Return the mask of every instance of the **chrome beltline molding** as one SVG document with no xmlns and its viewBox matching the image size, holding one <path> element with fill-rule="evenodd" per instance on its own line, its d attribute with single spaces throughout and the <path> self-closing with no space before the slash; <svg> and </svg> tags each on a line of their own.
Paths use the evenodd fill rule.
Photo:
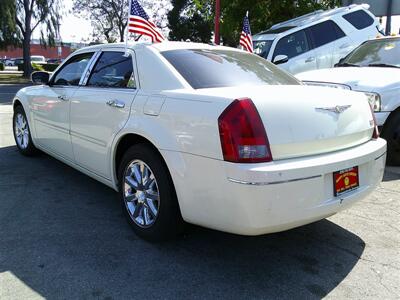
<svg viewBox="0 0 400 300">
<path fill-rule="evenodd" d="M 258 186 L 272 185 L 277 184 L 281 184 L 286 183 L 299 181 L 313 179 L 318 178 L 323 176 L 321 175 L 314 175 L 316 176 L 312 176 L 306 177 L 293 179 L 280 181 L 268 182 L 251 182 L 238 180 L 228 177 L 228 181 L 232 181 L 231 182 L 245 185 Z"/>
</svg>

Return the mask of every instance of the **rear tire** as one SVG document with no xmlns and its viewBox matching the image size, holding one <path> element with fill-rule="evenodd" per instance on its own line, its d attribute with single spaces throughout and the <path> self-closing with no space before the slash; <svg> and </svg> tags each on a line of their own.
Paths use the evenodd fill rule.
<svg viewBox="0 0 400 300">
<path fill-rule="evenodd" d="M 146 144 L 138 144 L 129 148 L 124 155 L 120 164 L 118 172 L 120 197 L 125 216 L 136 234 L 142 238 L 151 241 L 164 241 L 175 237 L 182 231 L 183 223 L 173 183 L 167 167 L 158 152 L 152 147 Z"/>
<path fill-rule="evenodd" d="M 20 153 L 26 156 L 32 156 L 38 154 L 38 149 L 34 145 L 32 140 L 31 133 L 25 112 L 22 106 L 20 105 L 15 107 L 13 117 L 13 128 L 14 138 L 18 149 Z"/>
<path fill-rule="evenodd" d="M 396 112 L 393 116 L 390 116 L 382 131 L 382 136 L 387 142 L 387 149 L 388 153 L 387 158 L 387 164 L 389 165 L 400 166 L 400 112 Z"/>
</svg>

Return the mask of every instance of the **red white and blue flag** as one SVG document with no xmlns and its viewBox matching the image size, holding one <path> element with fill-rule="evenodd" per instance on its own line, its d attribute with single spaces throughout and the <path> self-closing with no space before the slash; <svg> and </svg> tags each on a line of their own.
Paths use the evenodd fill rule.
<svg viewBox="0 0 400 300">
<path fill-rule="evenodd" d="M 240 45 L 247 51 L 253 53 L 253 43 L 251 33 L 249 20 L 248 15 L 248 11 L 246 15 L 244 18 L 243 27 L 240 38 Z"/>
<path fill-rule="evenodd" d="M 129 15 L 128 30 L 130 33 L 134 33 L 147 36 L 151 38 L 153 43 L 157 42 L 161 42 L 165 40 L 165 38 L 160 30 L 154 23 L 149 20 L 149 17 L 137 0 L 130 0 L 130 10 Z"/>
</svg>

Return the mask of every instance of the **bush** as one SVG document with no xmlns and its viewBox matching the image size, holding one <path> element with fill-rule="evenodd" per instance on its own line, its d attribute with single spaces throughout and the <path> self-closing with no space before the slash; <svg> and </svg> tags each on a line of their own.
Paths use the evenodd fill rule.
<svg viewBox="0 0 400 300">
<path fill-rule="evenodd" d="M 34 63 L 31 63 L 32 66 L 32 70 L 35 71 L 44 71 L 43 65 Z"/>
<path fill-rule="evenodd" d="M 50 63 L 42 65 L 43 69 L 48 72 L 54 72 L 55 70 L 59 65 L 60 64 L 48 64 Z"/>
<path fill-rule="evenodd" d="M 31 63 L 32 67 L 32 71 L 46 71 L 51 72 L 59 65 L 56 65 L 56 67 L 52 66 L 53 64 L 49 64 L 52 65 L 50 66 L 48 68 L 46 64 L 42 65 L 42 64 Z M 24 71 L 24 67 L 23 64 L 17 64 L 18 70 L 19 71 Z M 54 69 L 52 69 L 53 67 Z"/>
<path fill-rule="evenodd" d="M 5 64 L 0 62 L 0 71 L 4 71 L 5 66 L 3 65 Z"/>
</svg>

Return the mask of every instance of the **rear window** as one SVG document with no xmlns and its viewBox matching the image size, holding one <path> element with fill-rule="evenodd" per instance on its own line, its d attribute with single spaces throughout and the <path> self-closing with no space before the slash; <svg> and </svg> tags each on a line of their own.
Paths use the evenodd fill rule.
<svg viewBox="0 0 400 300">
<path fill-rule="evenodd" d="M 356 28 L 356 29 L 361 30 L 370 26 L 374 23 L 374 19 L 364 11 L 363 10 L 359 10 L 342 16 L 344 17 L 343 18 Z"/>
<path fill-rule="evenodd" d="M 161 53 L 194 89 L 255 85 L 296 85 L 300 84 L 297 79 L 276 67 L 264 59 L 252 54 L 238 51 L 220 50 L 208 50 L 204 49 L 194 50 L 187 49 L 183 50 L 173 50 Z"/>
</svg>

